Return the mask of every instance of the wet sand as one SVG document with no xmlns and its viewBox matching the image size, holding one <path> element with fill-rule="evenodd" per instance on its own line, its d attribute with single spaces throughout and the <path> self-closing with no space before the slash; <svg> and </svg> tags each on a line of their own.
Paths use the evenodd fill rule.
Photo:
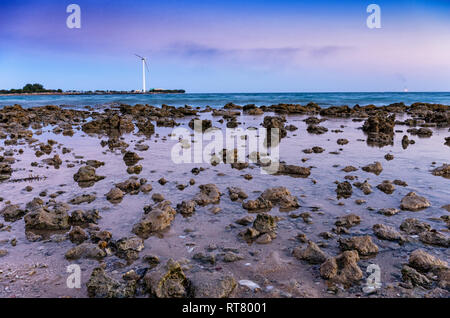
<svg viewBox="0 0 450 318">
<path fill-rule="evenodd" d="M 68 239 L 69 230 L 35 232 L 43 237 L 34 243 L 27 240 L 24 217 L 12 222 L 0 220 L 4 227 L 0 231 L 0 249 L 8 252 L 0 258 L 0 297 L 88 297 L 86 285 L 93 269 L 104 263 L 106 274 L 122 282 L 122 276 L 131 270 L 147 273 L 160 269 L 171 259 L 179 261 L 187 278 L 196 286 L 204 283 L 205 277 L 232 276 L 237 284 L 226 296 L 233 297 L 409 297 L 449 297 L 448 290 L 438 284 L 443 280 L 434 279 L 432 287 L 408 286 L 402 276 L 402 268 L 414 250 L 421 249 L 445 261 L 450 261 L 448 246 L 425 244 L 418 235 L 408 235 L 399 229 L 405 219 L 414 218 L 427 223 L 448 238 L 448 210 L 441 207 L 450 204 L 450 179 L 432 174 L 432 170 L 450 162 L 450 147 L 443 144 L 449 135 L 448 127 L 431 127 L 432 137 L 423 138 L 408 133 L 409 126 L 396 125 L 393 144 L 382 147 L 367 145 L 367 135 L 360 129 L 366 119 L 355 121 L 350 118 L 323 117 L 327 119 L 319 124 L 329 130 L 321 135 L 307 133 L 308 125 L 303 121 L 312 114 L 286 114 L 286 125 L 294 125 L 299 129 L 287 132 L 280 144 L 280 160 L 288 164 L 311 168 L 307 178 L 295 178 L 289 175 L 262 175 L 259 167 L 251 162 L 244 170 L 233 169 L 229 164 L 174 164 L 171 159 L 171 149 L 178 142 L 170 139 L 173 127 L 155 127 L 155 133 L 150 136 L 139 135 L 137 126 L 132 132 L 121 134 L 120 139 L 130 145 L 126 148 L 144 159 L 137 161 L 143 170 L 136 177 L 146 179 L 153 189 L 148 193 L 126 194 L 120 203 L 111 203 L 105 196 L 116 184 L 130 178 L 121 150 L 101 146 L 101 141 L 108 141 L 111 137 L 104 133 L 85 133 L 80 128 L 82 123 L 75 123 L 73 137 L 52 131 L 62 123 L 35 129 L 28 127 L 37 141 L 30 145 L 20 137 L 17 144 L 6 144 L 2 138 L 0 146 L 4 157 L 14 157 L 12 177 L 0 183 L 0 210 L 9 204 L 16 204 L 26 211 L 26 204 L 38 196 L 46 203 L 50 200 L 69 203 L 70 211 L 97 209 L 101 217 L 95 225 L 83 224 L 83 228 L 95 227 L 111 232 L 113 241 L 134 236 L 132 229 L 144 214 L 143 206 L 154 205 L 152 195 L 159 192 L 175 208 L 180 202 L 191 200 L 199 193 L 199 185 L 214 183 L 221 193 L 220 203 L 197 207 L 192 215 L 186 218 L 178 212 L 169 227 L 146 238 L 138 259 L 128 262 L 113 252 L 100 260 L 90 259 L 66 260 L 65 253 L 76 245 Z M 362 278 L 349 286 L 332 284 L 321 276 L 320 265 L 293 257 L 292 250 L 308 246 L 299 237 L 300 232 L 317 244 L 330 258 L 343 253 L 338 240 L 367 234 L 378 248 L 376 255 L 361 258 L 357 263 L 363 274 Z M 241 204 L 248 200 L 256 200 L 266 189 L 285 186 L 301 206 L 285 213 L 277 204 L 267 213 L 278 218 L 275 238 L 268 244 L 249 243 L 239 235 L 247 227 L 234 222 L 248 215 L 255 217 L 259 213 L 249 213 Z M 98 160 L 106 163 L 96 169 L 96 174 L 105 178 L 86 188 L 81 188 L 72 178 L 87 160 Z M 416 212 L 400 210 L 401 199 L 412 191 L 429 200 L 431 206 Z M 351 183 L 369 181 L 373 192 L 367 195 L 353 185 L 351 197 L 337 199 L 335 182 L 347 181 Z M 375 293 L 368 295 L 362 289 L 368 275 L 365 268 L 376 263 L 381 269 L 381 288 Z M 373 224 L 389 225 L 400 232 L 408 241 L 402 242 L 379 239 L 373 232 Z M 71 264 L 79 264 L 82 270 L 82 282 L 80 290 L 66 287 L 66 267 Z M 362 219 L 360 223 L 348 229 L 348 233 L 334 233 L 336 218 L 355 213 Z M 262 115 L 243 114 L 236 117 L 240 128 L 259 127 L 265 116 L 278 116 L 267 111 Z M 397 179 L 407 182 L 407 186 L 396 185 L 393 194 L 382 193 L 376 186 L 384 181 Z M 240 187 L 248 195 L 248 199 L 231 201 L 227 187 Z M 212 120 L 212 126 L 225 130 L 227 124 L 217 122 L 223 117 L 211 116 L 211 112 L 201 112 L 198 118 Z M 47 144 L 48 139 L 55 141 L 51 153 L 36 157 L 35 152 L 39 143 Z M 95 194 L 95 200 L 77 205 L 68 202 L 81 194 Z M 384 167 L 379 175 L 364 171 L 360 168 L 377 161 Z M 51 158 L 56 154 L 63 160 L 59 168 L 43 163 L 42 159 Z M 149 265 L 145 255 L 156 255 L 161 262 L 155 269 Z M 400 209 L 397 214 L 388 217 L 377 212 L 384 208 Z M 133 295 L 139 297 L 156 296 L 143 287 Z M 185 129 L 194 116 L 174 119 Z M 261 287 L 255 290 L 238 283 L 249 279 Z M 403 149 L 401 140 L 404 134 L 416 142 Z M 303 149 L 319 146 L 326 150 L 321 153 L 304 153 Z M 240 259 L 228 263 L 223 256 L 231 252 Z M 215 258 L 214 264 L 198 257 L 197 253 Z M 146 151 L 135 150 L 137 143 L 150 146 Z M 396 119 L 402 121 L 412 116 L 398 113 Z M 346 173 L 342 168 L 352 165 L 358 170 Z M 193 168 L 205 168 L 197 176 L 191 172 Z M 336 143 L 341 137 L 349 141 L 344 146 Z M 329 231 L 331 238 L 327 239 L 318 234 Z M 393 154 L 394 160 L 385 160 L 385 154 Z M 18 179 L 39 176 L 30 182 Z M 168 182 L 163 185 L 157 181 L 164 177 Z M 244 178 L 244 174 L 252 174 L 251 181 Z M 179 184 L 188 185 L 182 190 L 178 189 Z M 62 147 L 72 150 L 63 154 Z M 190 179 L 196 180 L 194 185 L 189 185 Z M 3 154 L 12 151 L 13 156 Z M 219 206 L 221 211 L 212 211 Z"/>
</svg>

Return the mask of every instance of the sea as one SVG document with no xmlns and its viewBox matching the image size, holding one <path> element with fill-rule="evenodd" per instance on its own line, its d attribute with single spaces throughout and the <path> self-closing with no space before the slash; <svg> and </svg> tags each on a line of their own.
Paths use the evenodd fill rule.
<svg viewBox="0 0 450 318">
<path fill-rule="evenodd" d="M 39 95 L 17 96 L 0 96 L 0 108 L 5 106 L 18 104 L 25 108 L 38 106 L 53 105 L 77 109 L 86 106 L 97 108 L 104 108 L 123 103 L 131 105 L 140 104 L 146 104 L 159 107 L 164 104 L 178 107 L 188 105 L 195 107 L 211 106 L 213 108 L 219 108 L 230 102 L 240 105 L 253 104 L 258 106 L 284 103 L 305 105 L 310 102 L 314 102 L 323 108 L 346 105 L 352 107 L 356 105 L 362 106 L 372 104 L 378 106 L 388 105 L 392 103 L 402 102 L 408 105 L 417 102 L 433 103 L 450 105 L 450 92 L 332 92 L 327 93 L 201 93 L 167 94 L 93 95 Z"/>
</svg>

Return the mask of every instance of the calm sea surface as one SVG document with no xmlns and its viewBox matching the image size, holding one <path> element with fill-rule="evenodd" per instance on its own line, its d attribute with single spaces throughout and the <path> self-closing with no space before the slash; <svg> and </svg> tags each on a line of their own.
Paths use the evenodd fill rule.
<svg viewBox="0 0 450 318">
<path fill-rule="evenodd" d="M 59 105 L 78 108 L 87 105 L 91 106 L 102 107 L 117 103 L 136 104 L 147 104 L 157 106 L 164 104 L 175 106 L 189 105 L 194 106 L 204 106 L 208 105 L 215 108 L 223 106 L 227 103 L 232 102 L 239 105 L 254 104 L 258 106 L 283 103 L 306 104 L 313 101 L 323 107 L 346 105 L 353 107 L 355 104 L 364 105 L 372 104 L 380 106 L 396 102 L 403 102 L 408 105 L 417 102 L 437 103 L 450 105 L 450 92 L 430 92 L 422 93 L 418 92 L 402 93 L 382 92 L 380 93 L 198 93 L 176 94 L 144 95 L 71 95 L 25 96 L 0 96 L 0 106 L 19 104 L 23 107 L 30 107 L 48 105 Z"/>
</svg>

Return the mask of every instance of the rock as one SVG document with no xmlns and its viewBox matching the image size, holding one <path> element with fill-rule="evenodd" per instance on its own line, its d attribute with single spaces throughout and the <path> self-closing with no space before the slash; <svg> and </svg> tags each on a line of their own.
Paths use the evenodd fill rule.
<svg viewBox="0 0 450 318">
<path fill-rule="evenodd" d="M 244 209 L 249 210 L 249 212 L 263 211 L 267 211 L 271 209 L 273 206 L 271 201 L 259 197 L 255 200 L 249 200 L 243 203 L 242 205 Z"/>
<path fill-rule="evenodd" d="M 20 219 L 25 215 L 26 211 L 21 209 L 19 205 L 18 205 L 8 204 L 10 205 L 6 205 L 0 212 L 0 215 L 2 215 L 5 221 L 8 222 L 14 222 Z"/>
<path fill-rule="evenodd" d="M 221 194 L 219 190 L 215 184 L 204 184 L 206 185 L 201 185 L 199 186 L 200 190 L 200 193 L 195 196 L 194 200 L 198 205 L 203 206 L 210 204 L 216 204 L 220 202 L 220 198 Z"/>
<path fill-rule="evenodd" d="M 144 193 L 150 193 L 148 192 L 152 191 L 152 185 L 150 184 L 142 184 L 140 188 L 140 191 Z"/>
<path fill-rule="evenodd" d="M 163 177 L 159 179 L 158 182 L 160 184 L 164 186 L 168 181 Z"/>
<path fill-rule="evenodd" d="M 321 264 L 328 258 L 327 254 L 322 251 L 317 244 L 309 240 L 308 245 L 308 246 L 304 248 L 296 247 L 293 251 L 293 255 L 297 258 L 301 260 L 304 260 L 311 264 Z"/>
<path fill-rule="evenodd" d="M 137 177 L 133 176 L 134 177 L 131 177 L 127 180 L 123 182 L 119 183 L 116 184 L 116 187 L 120 189 L 122 191 L 126 193 L 132 194 L 136 194 L 139 193 L 141 185 Z"/>
<path fill-rule="evenodd" d="M 324 152 L 325 150 L 324 148 L 317 146 L 315 146 L 311 148 L 312 152 L 316 154 Z"/>
<path fill-rule="evenodd" d="M 98 243 L 102 241 L 105 242 L 110 242 L 112 237 L 112 234 L 108 231 L 97 231 L 95 230 L 90 232 L 90 240 L 95 243 Z"/>
<path fill-rule="evenodd" d="M 270 244 L 268 243 L 272 242 L 272 236 L 270 234 L 266 233 L 265 233 L 261 235 L 255 240 L 255 243 L 260 244 Z"/>
<path fill-rule="evenodd" d="M 164 195 L 163 195 L 159 193 L 154 193 L 152 196 L 152 200 L 156 203 L 161 202 L 165 200 Z"/>
<path fill-rule="evenodd" d="M 402 142 L 402 148 L 406 150 L 409 145 L 414 143 L 414 141 L 413 140 L 409 140 L 408 136 L 406 135 L 404 135 L 401 142 Z"/>
<path fill-rule="evenodd" d="M 267 129 L 267 139 L 271 140 L 271 133 L 275 132 L 275 130 L 278 134 L 279 139 L 286 137 L 287 133 L 284 123 L 286 122 L 285 118 L 281 117 L 271 116 L 265 116 L 263 120 L 262 126 Z"/>
<path fill-rule="evenodd" d="M 48 158 L 41 160 L 46 164 L 52 166 L 53 166 L 58 169 L 61 165 L 62 164 L 62 160 L 60 159 L 59 155 L 55 154 L 52 158 Z"/>
<path fill-rule="evenodd" d="M 66 230 L 70 228 L 69 221 L 68 209 L 69 209 L 67 205 L 63 203 L 55 203 L 52 207 L 46 206 L 47 207 L 41 206 L 37 207 L 26 215 L 24 217 L 26 229 L 45 230 Z"/>
<path fill-rule="evenodd" d="M 144 280 L 147 288 L 152 295 L 158 298 L 186 298 L 192 295 L 191 285 L 191 281 L 187 279 L 179 263 L 170 259 L 167 263 L 165 267 L 161 266 L 155 270 L 149 272 L 145 275 Z"/>
<path fill-rule="evenodd" d="M 210 272 L 200 272 L 195 274 L 192 278 L 192 286 L 194 293 L 194 298 L 228 298 L 232 293 L 237 285 L 236 281 L 232 275 L 227 275 L 216 272 L 208 273 Z"/>
<path fill-rule="evenodd" d="M 426 198 L 417 195 L 415 192 L 409 192 L 401 201 L 401 203 L 400 208 L 404 210 L 414 211 L 418 211 L 422 209 L 424 209 L 432 205 L 430 203 Z"/>
<path fill-rule="evenodd" d="M 419 221 L 418 219 L 412 218 L 408 218 L 403 221 L 400 226 L 400 229 L 410 235 L 415 235 L 419 234 L 423 232 L 430 231 L 432 227 L 428 224 L 424 222 Z"/>
<path fill-rule="evenodd" d="M 358 252 L 354 251 L 346 251 L 336 257 L 328 258 L 320 267 L 320 274 L 323 278 L 331 281 L 332 283 L 341 284 L 348 287 L 357 282 L 363 278 L 363 274 L 357 263 L 359 260 Z"/>
<path fill-rule="evenodd" d="M 356 236 L 346 239 L 342 238 L 338 240 L 340 247 L 343 251 L 348 250 L 356 250 L 360 256 L 370 256 L 378 253 L 378 246 L 374 244 L 370 236 L 366 235 L 364 236 Z"/>
<path fill-rule="evenodd" d="M 132 132 L 134 129 L 134 125 L 131 120 L 131 119 L 125 116 L 121 116 L 115 112 L 109 112 L 104 114 L 101 118 L 88 122 L 82 125 L 82 130 L 87 133 L 106 133 L 110 134 L 115 133 L 121 134 L 125 132 Z"/>
<path fill-rule="evenodd" d="M 155 126 L 152 123 L 150 119 L 146 119 L 136 123 L 137 128 L 138 128 L 140 133 L 142 133 L 146 135 L 150 135 L 154 134 L 155 130 Z"/>
<path fill-rule="evenodd" d="M 191 119 L 188 124 L 189 127 L 194 130 L 198 132 L 205 132 L 207 129 L 212 128 L 212 122 L 211 120 L 207 120 Z"/>
<path fill-rule="evenodd" d="M 105 162 L 100 161 L 96 160 L 87 160 L 86 163 L 86 165 L 96 168 L 98 168 L 105 165 Z"/>
<path fill-rule="evenodd" d="M 382 214 L 386 216 L 392 216 L 400 212 L 400 210 L 395 208 L 383 208 L 385 209 L 381 209 L 377 212 L 381 214 Z"/>
<path fill-rule="evenodd" d="M 88 235 L 87 234 L 82 228 L 78 226 L 74 226 L 70 232 L 69 233 L 69 238 L 71 242 L 76 244 L 80 244 L 87 240 L 88 239 Z"/>
<path fill-rule="evenodd" d="M 195 211 L 196 206 L 196 202 L 192 200 L 188 200 L 190 201 L 183 201 L 179 204 L 177 204 L 176 211 L 186 217 L 189 216 L 191 216 Z"/>
<path fill-rule="evenodd" d="M 376 162 L 372 164 L 367 165 L 363 167 L 362 166 L 362 170 L 370 173 L 374 173 L 374 174 L 378 175 L 382 172 L 383 168 L 380 162 L 376 161 L 378 162 Z"/>
<path fill-rule="evenodd" d="M 71 260 L 76 260 L 81 258 L 90 259 L 96 259 L 98 260 L 103 258 L 107 255 L 106 252 L 97 245 L 92 243 L 83 243 L 81 244 L 76 246 L 66 252 L 65 257 L 66 259 Z"/>
<path fill-rule="evenodd" d="M 341 170 L 348 173 L 351 172 L 357 171 L 358 169 L 356 167 L 352 166 L 347 166 L 342 169 Z"/>
<path fill-rule="evenodd" d="M 70 204 L 77 205 L 84 203 L 89 203 L 93 202 L 96 198 L 96 196 L 92 194 L 85 194 L 75 197 L 69 201 Z"/>
<path fill-rule="evenodd" d="M 283 187 L 276 187 L 274 188 L 267 189 L 260 195 L 261 199 L 270 201 L 273 204 L 277 204 L 281 207 L 279 208 L 285 210 L 290 209 L 295 209 L 299 207 L 298 199 L 294 196 L 292 196 L 290 192 L 287 188 Z"/>
<path fill-rule="evenodd" d="M 73 176 L 74 180 L 78 183 L 80 187 L 89 187 L 93 185 L 96 182 L 105 178 L 104 176 L 100 176 L 96 175 L 96 169 L 90 166 L 84 166 L 80 168 L 79 168 L 78 172 Z"/>
<path fill-rule="evenodd" d="M 432 284 L 432 281 L 424 275 L 420 273 L 414 269 L 404 264 L 401 271 L 402 275 L 403 281 L 409 283 L 413 286 L 420 286 L 426 288 L 430 288 Z"/>
<path fill-rule="evenodd" d="M 450 178 L 450 164 L 443 164 L 442 166 L 437 168 L 432 171 L 432 174 L 436 176 L 441 176 L 445 178 Z"/>
<path fill-rule="evenodd" d="M 248 196 L 241 188 L 235 187 L 228 187 L 227 190 L 228 188 L 230 199 L 233 201 L 235 201 L 239 199 L 247 199 L 248 197 Z"/>
<path fill-rule="evenodd" d="M 397 231 L 393 228 L 393 227 L 382 224 L 375 224 L 373 227 L 373 231 L 376 236 L 380 239 L 392 241 L 401 241 L 401 242 L 405 241 L 405 238 Z"/>
<path fill-rule="evenodd" d="M 424 272 L 433 271 L 438 269 L 447 268 L 448 265 L 447 262 L 443 261 L 436 257 L 428 253 L 421 249 L 416 249 L 410 254 L 409 259 L 409 265 L 417 270 Z"/>
<path fill-rule="evenodd" d="M 310 175 L 310 168 L 293 165 L 287 165 L 283 163 L 280 163 L 278 169 L 278 173 L 276 174 L 283 175 L 288 175 L 288 176 L 305 178 Z"/>
<path fill-rule="evenodd" d="M 239 261 L 244 259 L 244 257 L 243 256 L 230 251 L 229 251 L 225 253 L 223 257 L 223 261 L 229 263 Z"/>
<path fill-rule="evenodd" d="M 406 130 L 412 135 L 416 135 L 422 137 L 428 137 L 432 136 L 433 133 L 431 129 L 422 127 L 423 128 L 416 129 L 418 128 L 413 128 Z"/>
<path fill-rule="evenodd" d="M 245 226 L 250 224 L 254 221 L 254 217 L 250 215 L 247 215 L 235 221 L 236 224 L 237 222 L 237 224 Z"/>
<path fill-rule="evenodd" d="M 388 180 L 384 180 L 381 184 L 377 185 L 377 188 L 383 192 L 387 194 L 392 194 L 394 192 L 395 188 L 395 186 Z"/>
<path fill-rule="evenodd" d="M 327 132 L 328 130 L 327 128 L 322 126 L 311 124 L 307 126 L 307 132 L 311 134 L 323 134 Z"/>
<path fill-rule="evenodd" d="M 207 254 L 199 252 L 199 253 L 194 254 L 192 258 L 201 262 L 210 264 L 214 265 L 216 263 L 216 259 L 214 254 L 211 253 Z"/>
<path fill-rule="evenodd" d="M 372 189 L 370 184 L 366 181 L 363 182 L 365 183 L 356 182 L 354 183 L 355 187 L 359 188 L 365 195 L 368 195 L 372 193 Z"/>
<path fill-rule="evenodd" d="M 171 206 L 171 201 L 164 201 L 159 203 L 153 207 L 148 207 L 144 208 L 146 214 L 142 217 L 141 221 L 134 225 L 132 232 L 138 236 L 145 237 L 149 235 L 154 232 L 159 232 L 169 227 L 174 219 L 176 212 Z"/>
<path fill-rule="evenodd" d="M 129 166 L 127 169 L 127 173 L 130 174 L 140 174 L 142 170 L 142 165 L 135 165 L 133 166 Z"/>
<path fill-rule="evenodd" d="M 394 155 L 390 154 L 387 154 L 383 157 L 388 161 L 390 161 L 394 159 Z"/>
<path fill-rule="evenodd" d="M 256 218 L 253 224 L 254 229 L 255 229 L 260 233 L 268 233 L 275 232 L 277 227 L 277 223 L 276 219 L 272 216 L 268 214 L 264 213 L 259 213 Z"/>
<path fill-rule="evenodd" d="M 450 247 L 450 237 L 449 237 L 442 233 L 435 230 L 431 230 L 429 231 L 425 231 L 420 233 L 419 236 L 420 241 L 426 244 L 434 245 L 439 246 L 446 247 Z"/>
<path fill-rule="evenodd" d="M 352 193 L 352 188 L 351 184 L 347 181 L 343 181 L 345 182 L 339 183 L 337 184 L 336 193 L 337 193 L 337 197 L 338 199 L 343 198 L 347 198 L 351 197 Z"/>
<path fill-rule="evenodd" d="M 124 154 L 123 159 L 127 167 L 136 165 L 138 161 L 143 159 L 137 153 L 129 151 L 128 151 Z"/>
<path fill-rule="evenodd" d="M 124 192 L 117 187 L 113 187 L 106 195 L 106 199 L 111 202 L 113 203 L 117 203 L 121 202 L 124 195 Z"/>
<path fill-rule="evenodd" d="M 68 221 L 72 224 L 80 225 L 92 223 L 93 224 L 97 224 L 97 222 L 101 217 L 98 210 L 96 209 L 93 209 L 85 211 L 81 210 L 76 210 L 72 212 Z"/>
<path fill-rule="evenodd" d="M 340 138 L 342 139 L 338 139 L 337 142 L 338 145 L 345 145 L 349 143 L 350 142 L 346 139 Z"/>
<path fill-rule="evenodd" d="M 89 280 L 87 284 L 86 284 L 89 297 L 104 298 L 130 298 L 134 296 L 136 290 L 135 281 L 129 281 L 127 284 L 121 283 L 107 275 L 102 267 L 98 267 L 93 270 Z"/>
<path fill-rule="evenodd" d="M 361 218 L 357 215 L 353 214 L 349 214 L 338 218 L 338 219 L 335 223 L 335 225 L 341 227 L 350 228 L 356 225 L 357 225 L 361 222 Z"/>
<path fill-rule="evenodd" d="M 404 181 L 396 179 L 396 180 L 393 181 L 393 184 L 405 187 L 409 185 Z"/>
<path fill-rule="evenodd" d="M 159 258 L 155 255 L 145 255 L 143 258 L 143 260 L 147 263 L 153 268 L 157 266 L 160 262 Z"/>
<path fill-rule="evenodd" d="M 116 255 L 120 258 L 122 258 L 128 261 L 130 261 L 135 260 L 139 258 L 139 252 L 143 250 L 144 248 L 144 242 L 141 238 L 135 237 L 129 237 L 127 238 L 123 238 L 117 241 L 115 245 L 116 245 L 117 250 Z"/>
<path fill-rule="evenodd" d="M 367 143 L 370 145 L 385 146 L 393 143 L 394 130 L 395 124 L 395 114 L 388 116 L 384 113 L 377 113 L 369 117 L 364 124 L 362 128 L 364 132 L 368 133 Z"/>
</svg>

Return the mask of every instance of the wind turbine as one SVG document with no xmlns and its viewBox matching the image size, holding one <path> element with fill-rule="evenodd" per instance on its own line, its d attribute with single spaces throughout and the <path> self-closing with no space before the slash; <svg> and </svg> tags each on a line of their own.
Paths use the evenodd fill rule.
<svg viewBox="0 0 450 318">
<path fill-rule="evenodd" d="M 146 91 L 146 68 L 149 73 L 149 71 L 147 63 L 147 59 L 139 55 L 135 54 L 136 56 L 142 60 L 142 64 L 143 78 L 143 93 L 147 92 Z"/>
</svg>

